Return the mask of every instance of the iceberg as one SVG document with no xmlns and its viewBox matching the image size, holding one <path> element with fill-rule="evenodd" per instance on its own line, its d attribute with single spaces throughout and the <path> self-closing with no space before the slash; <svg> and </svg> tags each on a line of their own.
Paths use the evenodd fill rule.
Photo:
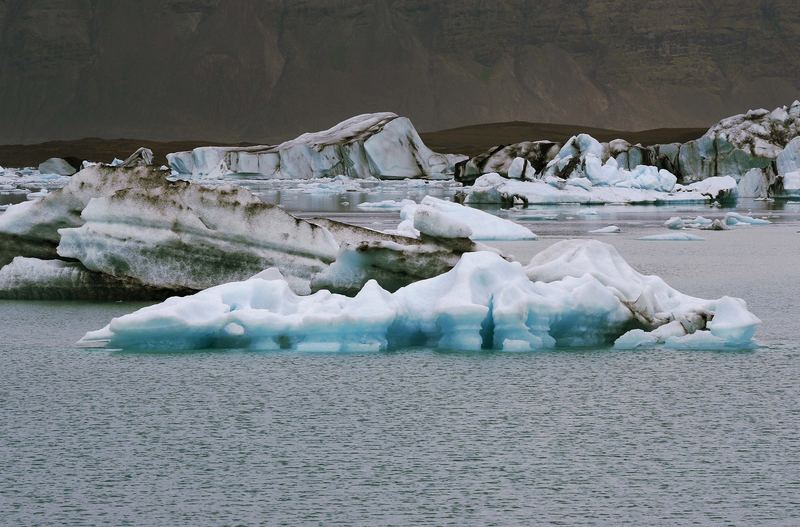
<svg viewBox="0 0 800 527">
<path fill-rule="evenodd" d="M 162 350 L 229 348 L 339 352 L 372 352 L 424 345 L 435 349 L 527 351 L 560 347 L 607 345 L 617 341 L 630 347 L 643 339 L 634 339 L 628 331 L 655 332 L 667 325 L 671 337 L 712 335 L 727 347 L 748 347 L 760 321 L 746 309 L 744 301 L 736 299 L 705 300 L 684 295 L 668 286 L 659 277 L 641 275 L 629 266 L 612 246 L 591 240 L 568 240 L 553 245 L 535 256 L 526 268 L 490 252 L 465 253 L 451 271 L 407 286 L 391 293 L 370 280 L 353 298 L 324 291 L 304 296 L 295 294 L 285 279 L 271 271 L 246 280 L 217 286 L 186 297 L 176 297 L 112 320 L 106 327 L 86 334 L 78 344 L 93 347 Z"/>
<path fill-rule="evenodd" d="M 668 233 L 644 236 L 637 238 L 638 240 L 649 241 L 703 241 L 704 238 L 690 233 L 680 232 L 678 233 Z"/>
<path fill-rule="evenodd" d="M 747 198 L 767 198 L 770 193 L 770 184 L 767 176 L 762 169 L 755 168 L 749 170 L 739 179 L 736 192 L 738 197 Z"/>
<path fill-rule="evenodd" d="M 507 176 L 511 179 L 532 179 L 535 175 L 535 170 L 528 160 L 517 156 L 512 162 L 508 170 Z"/>
<path fill-rule="evenodd" d="M 454 179 L 466 185 L 472 185 L 478 177 L 483 174 L 495 172 L 506 175 L 510 178 L 523 178 L 532 179 L 536 172 L 541 172 L 550 161 L 554 158 L 561 148 L 561 144 L 550 141 L 527 141 L 511 145 L 495 147 L 484 153 L 456 164 Z"/>
<path fill-rule="evenodd" d="M 679 230 L 684 228 L 684 220 L 680 217 L 671 217 L 663 223 L 668 229 Z"/>
<path fill-rule="evenodd" d="M 610 145 L 599 142 L 587 134 L 579 134 L 568 141 L 537 175 L 526 174 L 524 178 L 508 179 L 495 172 L 479 176 L 467 193 L 466 201 L 470 203 L 533 204 L 575 203 L 588 204 L 615 203 L 664 203 L 701 202 L 736 198 L 737 181 L 730 177 L 711 178 L 692 185 L 678 185 L 676 176 L 667 170 L 650 165 L 637 165 L 630 169 L 621 166 L 616 158 L 610 155 Z M 519 162 L 512 173 L 519 172 Z"/>
<path fill-rule="evenodd" d="M 244 279 L 267 267 L 278 267 L 297 291 L 308 292 L 313 281 L 335 290 L 359 288 L 370 278 L 380 278 L 384 287 L 395 289 L 419 279 L 437 275 L 451 268 L 463 252 L 477 249 L 471 240 L 411 239 L 335 222 L 300 220 L 279 208 L 262 202 L 247 190 L 227 184 L 214 187 L 185 181 L 168 181 L 168 173 L 145 165 L 146 152 L 140 152 L 118 167 L 91 165 L 74 176 L 64 188 L 47 194 L 42 199 L 10 206 L 0 218 L 0 266 L 8 264 L 16 256 L 48 260 L 66 259 L 80 262 L 87 271 L 112 277 L 121 282 L 136 281 L 145 290 L 197 291 L 221 283 Z M 351 270 L 343 282 L 340 274 L 330 274 L 328 267 L 339 259 L 363 264 L 356 272 Z"/>
<path fill-rule="evenodd" d="M 10 206 L 0 217 L 0 265 L 8 264 L 14 256 L 24 256 L 48 259 L 58 258 L 56 248 L 60 240 L 58 229 L 81 226 L 84 221 L 80 214 L 92 198 L 109 195 L 119 190 L 132 187 L 147 188 L 159 187 L 164 184 L 168 173 L 151 169 L 150 167 L 139 167 L 128 169 L 119 169 L 102 165 L 94 165 L 71 177 L 64 187 L 49 193 L 41 200 L 25 202 Z"/>
<path fill-rule="evenodd" d="M 735 212 L 728 212 L 725 216 L 725 223 L 732 226 L 741 225 L 763 225 L 770 224 L 772 223 L 768 220 L 758 218 L 754 218 L 751 216 L 745 215 Z"/>
<path fill-rule="evenodd" d="M 796 198 L 800 197 L 800 170 L 790 172 L 780 175 L 780 179 L 782 186 L 780 196 L 787 198 Z"/>
<path fill-rule="evenodd" d="M 611 225 L 606 227 L 590 230 L 589 233 L 598 234 L 621 233 L 621 228 L 615 225 Z"/>
<path fill-rule="evenodd" d="M 359 209 L 368 210 L 401 210 L 404 206 L 415 204 L 414 200 L 404 199 L 399 201 L 393 200 L 383 200 L 375 202 L 363 202 L 355 206 Z"/>
<path fill-rule="evenodd" d="M 58 256 L 80 261 L 87 269 L 113 276 L 131 278 L 147 285 L 166 288 L 199 290 L 217 284 L 247 277 L 266 267 L 278 267 L 298 290 L 307 291 L 310 280 L 334 260 L 339 250 L 338 241 L 325 229 L 296 218 L 279 208 L 264 204 L 247 190 L 229 185 L 212 188 L 192 183 L 162 181 L 161 186 L 128 188 L 106 196 L 91 199 L 81 213 L 82 225 L 59 229 Z"/>
<path fill-rule="evenodd" d="M 795 172 L 800 170 L 800 137 L 794 137 L 776 157 L 776 168 L 778 174 L 785 174 Z"/>
<path fill-rule="evenodd" d="M 777 162 L 778 174 L 791 172 L 799 168 L 781 168 L 787 158 L 800 159 L 794 152 L 800 148 L 800 140 L 796 140 L 800 132 L 800 102 L 796 101 L 789 106 L 784 106 L 771 110 L 755 110 L 723 119 L 712 127 L 700 138 L 683 143 L 658 144 L 649 146 L 633 145 L 620 138 L 603 144 L 587 134 L 576 135 L 563 144 L 549 141 L 526 141 L 511 145 L 495 147 L 456 165 L 455 179 L 471 186 L 480 175 L 494 172 L 510 178 L 520 175 L 519 162 L 515 165 L 515 158 L 521 158 L 527 163 L 524 173 L 526 179 L 532 179 L 529 172 L 568 178 L 573 171 L 580 168 L 581 160 L 591 155 L 604 164 L 613 158 L 620 168 L 632 170 L 641 164 L 666 170 L 675 175 L 680 183 L 686 184 L 714 177 L 733 176 L 738 182 L 743 175 L 754 169 L 761 173 L 762 178 L 754 171 L 740 189 L 740 197 L 767 197 L 752 194 L 774 184 L 773 160 Z M 791 141 L 796 141 L 796 145 L 790 149 Z M 777 158 L 786 150 L 783 159 Z"/>
<path fill-rule="evenodd" d="M 433 152 L 425 145 L 408 119 L 389 112 L 354 116 L 325 131 L 304 134 L 292 140 L 273 146 L 233 147 L 200 147 L 191 151 L 171 153 L 167 157 L 170 167 L 179 175 L 194 178 L 220 178 L 230 174 L 241 173 L 257 175 L 263 178 L 284 179 L 307 179 L 342 175 L 352 178 L 364 178 L 377 177 L 385 179 L 440 177 L 454 174 L 454 164 L 467 156 L 451 156 Z"/>
<path fill-rule="evenodd" d="M 343 285 L 328 272 L 328 266 L 352 251 L 369 260 L 360 267 L 360 287 L 367 279 L 386 274 L 394 278 L 381 284 L 395 288 L 452 267 L 462 252 L 475 249 L 472 242 L 460 240 L 445 244 L 435 239 L 418 240 L 389 235 L 368 229 L 320 219 L 304 220 L 296 218 L 279 207 L 266 204 L 245 189 L 229 185 L 211 187 L 178 180 L 153 188 L 132 188 L 90 200 L 80 216 L 84 223 L 79 227 L 59 229 L 58 256 L 79 260 L 89 270 L 131 278 L 154 287 L 202 289 L 221 283 L 244 279 L 265 268 L 277 267 L 297 292 L 309 292 L 312 282 L 324 283 L 326 287 L 349 290 L 355 285 L 348 281 Z M 390 268 L 382 272 L 384 264 Z M 369 276 L 371 269 L 377 274 Z"/>
<path fill-rule="evenodd" d="M 45 174 L 52 174 L 60 176 L 70 176 L 76 173 L 77 171 L 76 167 L 67 160 L 60 158 L 51 158 L 37 165 L 39 172 Z"/>
<path fill-rule="evenodd" d="M 43 189 L 54 190 L 62 187 L 69 182 L 70 177 L 49 173 L 42 173 L 38 169 L 28 168 L 13 169 L 9 168 L 6 169 L 0 168 L 0 190 L 7 192 L 22 192 L 27 193 L 33 190 L 38 190 Z"/>
<path fill-rule="evenodd" d="M 678 186 L 678 191 L 692 192 L 707 196 L 711 201 L 724 202 L 735 201 L 738 189 L 738 183 L 732 176 L 719 176 L 717 177 L 710 177 L 694 183 L 684 186 Z"/>
<path fill-rule="evenodd" d="M 467 189 L 466 202 L 470 204 L 500 204 L 508 206 L 518 203 L 534 205 L 574 203 L 575 204 L 599 204 L 614 203 L 647 204 L 708 202 L 712 200 L 710 196 L 694 190 L 684 190 L 669 192 L 643 188 L 634 188 L 623 184 L 611 186 L 599 185 L 585 185 L 586 178 L 581 177 L 563 180 L 551 175 L 547 180 L 519 181 L 506 179 L 495 172 L 478 177 L 473 186 Z"/>
<path fill-rule="evenodd" d="M 426 196 L 419 205 L 413 202 L 406 204 L 401 211 L 401 223 L 395 232 L 409 236 L 418 237 L 420 233 L 441 238 L 469 238 L 475 241 L 496 240 L 533 240 L 538 237 L 527 228 L 512 221 L 504 219 L 480 210 L 430 196 Z"/>
<path fill-rule="evenodd" d="M 723 119 L 718 123 L 710 128 L 704 137 L 723 137 L 737 148 L 748 151 L 753 155 L 765 158 L 774 159 L 784 148 L 789 140 L 800 135 L 800 101 L 795 101 L 789 106 L 781 106 L 771 111 L 764 109 L 757 109 Z"/>
<path fill-rule="evenodd" d="M 698 216 L 693 219 L 677 217 L 672 217 L 664 222 L 664 226 L 670 229 L 679 230 L 686 228 L 704 230 L 726 230 L 733 226 L 766 225 L 771 223 L 769 220 L 757 218 L 739 213 L 735 212 L 727 212 L 723 218 L 711 219 L 700 216 Z M 684 233 L 677 236 L 691 236 Z"/>
</svg>

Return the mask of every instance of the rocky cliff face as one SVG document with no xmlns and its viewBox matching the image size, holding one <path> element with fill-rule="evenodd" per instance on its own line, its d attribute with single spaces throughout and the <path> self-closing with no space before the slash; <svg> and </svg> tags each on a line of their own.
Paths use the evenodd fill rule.
<svg viewBox="0 0 800 527">
<path fill-rule="evenodd" d="M 793 0 L 754 2 L 750 0 L 578 0 L 574 1 L 384 0 L 155 0 L 109 2 L 104 0 L 0 0 L 0 144 L 86 136 L 212 139 L 218 141 L 273 141 L 329 126 L 356 113 L 390 110 L 409 117 L 424 131 L 480 122 L 520 120 L 547 122 L 569 122 L 622 129 L 705 125 L 749 107 L 774 107 L 797 98 L 800 86 L 800 15 Z"/>
</svg>

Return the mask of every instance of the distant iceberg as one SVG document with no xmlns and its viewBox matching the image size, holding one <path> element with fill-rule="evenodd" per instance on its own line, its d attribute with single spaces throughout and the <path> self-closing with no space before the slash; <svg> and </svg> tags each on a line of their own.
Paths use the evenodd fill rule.
<svg viewBox="0 0 800 527">
<path fill-rule="evenodd" d="M 583 177 L 562 179 L 551 176 L 543 180 L 521 181 L 507 179 L 495 173 L 480 176 L 473 186 L 467 190 L 466 202 L 470 204 L 501 204 L 510 205 L 516 203 L 532 205 L 561 204 L 569 203 L 580 204 L 596 204 L 617 203 L 636 204 L 703 203 L 713 201 L 714 196 L 692 189 L 676 189 L 670 192 L 646 188 L 637 188 L 621 185 L 594 185 Z"/>
<path fill-rule="evenodd" d="M 324 131 L 304 134 L 292 140 L 273 146 L 233 147 L 200 147 L 190 151 L 167 154 L 170 166 L 177 174 L 196 178 L 218 178 L 235 173 L 245 173 L 273 179 L 306 179 L 344 175 L 353 178 L 370 178 L 395 179 L 452 176 L 455 163 L 467 157 L 441 154 L 432 151 L 425 145 L 410 120 L 390 112 L 356 115 Z"/>
<path fill-rule="evenodd" d="M 510 179 L 525 180 L 535 179 L 535 174 L 553 175 L 565 179 L 580 165 L 579 160 L 591 155 L 604 164 L 612 158 L 620 168 L 632 170 L 642 165 L 667 170 L 676 176 L 679 183 L 687 184 L 715 177 L 732 176 L 738 184 L 738 197 L 763 198 L 769 196 L 794 198 L 800 196 L 792 180 L 787 194 L 782 191 L 780 178 L 800 168 L 793 161 L 800 159 L 800 101 L 794 101 L 791 105 L 778 107 L 773 110 L 757 109 L 723 119 L 708 130 L 702 137 L 683 143 L 658 144 L 645 146 L 618 139 L 603 143 L 592 140 L 586 133 L 574 136 L 563 144 L 551 141 L 526 141 L 515 144 L 495 147 L 457 164 L 454 177 L 458 181 L 471 186 L 482 174 L 497 173 Z"/>
<path fill-rule="evenodd" d="M 667 170 L 649 165 L 637 165 L 630 169 L 621 166 L 618 160 L 607 153 L 608 145 L 599 142 L 587 134 L 580 134 L 571 138 L 554 156 L 540 172 L 535 172 L 530 164 L 523 170 L 520 166 L 527 162 L 519 157 L 512 164 L 514 178 L 504 178 L 498 173 L 489 173 L 478 177 L 467 191 L 466 202 L 471 203 L 493 203 L 510 204 L 516 202 L 531 204 L 578 203 L 585 204 L 618 203 L 668 203 L 726 201 L 736 197 L 737 181 L 730 177 L 714 177 L 692 185 L 684 186 L 677 184 L 677 177 Z"/>
<path fill-rule="evenodd" d="M 650 235 L 639 237 L 638 240 L 647 241 L 704 241 L 704 238 L 701 237 L 694 234 L 682 232 L 675 232 L 673 233 L 667 233 Z"/>
<path fill-rule="evenodd" d="M 217 348 L 346 352 L 380 351 L 422 345 L 438 349 L 528 351 L 558 347 L 610 345 L 616 341 L 620 347 L 635 347 L 669 342 L 680 346 L 749 347 L 760 320 L 747 310 L 744 301 L 727 297 L 717 300 L 705 300 L 678 293 L 658 277 L 642 275 L 629 266 L 611 245 L 591 240 L 566 240 L 553 245 L 535 256 L 526 268 L 490 252 L 466 253 L 452 270 L 430 279 L 420 281 L 390 293 L 371 280 L 353 298 L 323 291 L 306 296 L 295 295 L 288 283 L 273 271 L 245 281 L 219 285 L 188 297 L 174 298 L 116 319 L 103 329 L 85 334 L 79 345 L 112 348 L 167 350 Z"/>
</svg>

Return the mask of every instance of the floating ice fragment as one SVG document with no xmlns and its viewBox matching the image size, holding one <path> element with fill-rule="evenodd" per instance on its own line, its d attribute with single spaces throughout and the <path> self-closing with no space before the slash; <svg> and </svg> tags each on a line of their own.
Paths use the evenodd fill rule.
<svg viewBox="0 0 800 527">
<path fill-rule="evenodd" d="M 473 240 L 532 240 L 538 238 L 529 229 L 512 221 L 504 219 L 480 210 L 432 197 L 427 195 L 418 205 L 411 201 L 401 209 L 401 222 L 395 233 L 413 236 L 415 232 L 445 238 L 467 237 Z"/>
<path fill-rule="evenodd" d="M 392 200 L 385 200 L 374 202 L 364 202 L 357 205 L 357 208 L 367 210 L 401 210 L 404 206 L 416 204 L 413 200 L 405 199 L 400 201 Z"/>
<path fill-rule="evenodd" d="M 679 230 L 684 228 L 684 222 L 682 218 L 675 216 L 677 217 L 672 217 L 665 221 L 664 224 L 667 228 L 675 230 Z"/>
<path fill-rule="evenodd" d="M 729 225 L 738 225 L 742 224 L 757 225 L 762 225 L 771 224 L 770 220 L 755 218 L 735 212 L 727 212 L 725 218 L 725 223 Z"/>
<path fill-rule="evenodd" d="M 599 234 L 616 233 L 620 233 L 621 231 L 620 227 L 619 227 L 615 225 L 611 225 L 609 226 L 589 231 L 591 233 Z"/>
<path fill-rule="evenodd" d="M 677 233 L 668 233 L 644 236 L 638 238 L 638 240 L 651 241 L 703 241 L 704 238 L 693 234 L 682 232 Z"/>
</svg>

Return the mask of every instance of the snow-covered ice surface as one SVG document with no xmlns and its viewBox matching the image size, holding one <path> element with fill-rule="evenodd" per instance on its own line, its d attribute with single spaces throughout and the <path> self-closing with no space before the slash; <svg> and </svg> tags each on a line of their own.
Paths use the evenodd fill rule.
<svg viewBox="0 0 800 527">
<path fill-rule="evenodd" d="M 706 196 L 711 200 L 726 201 L 734 200 L 737 196 L 738 186 L 737 180 L 730 176 L 714 176 L 685 186 L 681 185 L 677 185 L 675 190 L 696 193 Z"/>
<path fill-rule="evenodd" d="M 660 343 L 664 326 L 670 326 L 669 337 L 690 348 L 696 340 L 703 347 L 713 340 L 715 347 L 749 347 L 760 320 L 747 310 L 744 301 L 727 297 L 717 300 L 704 300 L 679 293 L 657 277 L 642 275 L 631 268 L 612 246 L 593 240 L 565 240 L 537 254 L 526 267 L 489 252 L 468 253 L 447 273 L 406 286 L 391 294 L 372 280 L 353 298 L 321 291 L 304 297 L 294 294 L 286 281 L 272 273 L 244 281 L 217 286 L 188 297 L 176 297 L 112 321 L 106 328 L 86 334 L 80 344 L 130 349 L 199 349 L 208 348 L 295 349 L 307 351 L 377 351 L 421 345 L 442 349 L 528 351 L 561 346 L 595 346 L 608 344 L 621 337 L 624 347 L 632 347 L 629 330 L 661 331 L 653 337 Z"/>
</svg>

